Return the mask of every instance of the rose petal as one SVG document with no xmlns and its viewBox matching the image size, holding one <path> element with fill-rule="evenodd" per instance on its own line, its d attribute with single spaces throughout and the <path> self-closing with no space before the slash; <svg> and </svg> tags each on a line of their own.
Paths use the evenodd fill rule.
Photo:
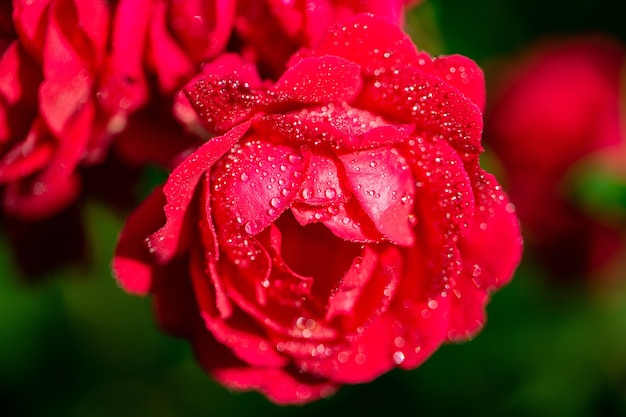
<svg viewBox="0 0 626 417">
<path fill-rule="evenodd" d="M 475 216 L 473 226 L 469 232 L 460 242 L 459 246 L 464 258 L 475 279 L 479 279 L 484 287 L 493 290 L 505 284 L 512 278 L 514 270 L 521 258 L 523 245 L 520 233 L 520 226 L 515 211 L 515 207 L 510 202 L 500 186 L 492 175 L 485 172 L 476 163 L 472 170 L 471 175 L 474 180 L 474 197 L 476 201 Z"/>
<path fill-rule="evenodd" d="M 274 145 L 260 140 L 253 139 L 255 135 L 251 135 L 251 139 L 243 143 L 223 158 L 214 170 L 212 182 L 215 189 L 213 201 L 216 225 L 232 225 L 249 235 L 255 235 L 279 217 L 281 213 L 289 207 L 303 181 L 302 173 L 307 162 L 305 158 L 289 146 Z M 226 231 L 218 229 L 218 233 L 226 239 Z"/>
<path fill-rule="evenodd" d="M 339 316 L 344 316 L 351 317 L 354 313 L 354 308 L 365 287 L 372 277 L 377 264 L 378 258 L 375 252 L 367 247 L 363 252 L 363 256 L 355 258 L 351 267 L 332 292 L 328 300 L 328 305 L 326 311 L 325 320 L 330 321 Z"/>
<path fill-rule="evenodd" d="M 145 295 L 149 293 L 153 287 L 154 266 L 152 257 L 148 250 L 143 243 L 145 237 L 154 232 L 165 220 L 162 208 L 167 201 L 160 186 L 130 215 L 120 235 L 112 263 L 112 271 L 118 283 L 127 291 L 134 294 Z"/>
<path fill-rule="evenodd" d="M 378 113 L 390 119 L 406 123 L 413 123 L 420 130 L 442 135 L 463 155 L 468 154 L 467 158 L 473 157 L 482 151 L 481 140 L 483 123 L 482 114 L 478 106 L 454 87 L 442 80 L 439 76 L 425 72 L 416 67 L 407 66 L 396 69 L 393 73 L 387 72 L 380 74 L 371 82 L 365 83 L 357 105 Z"/>
<path fill-rule="evenodd" d="M 43 62 L 44 80 L 39 89 L 40 113 L 53 133 L 60 137 L 66 135 L 67 126 L 78 111 L 89 101 L 95 79 L 85 58 L 85 52 L 89 47 L 86 40 L 81 32 L 76 33 L 78 39 L 70 39 L 66 37 L 67 26 L 76 27 L 77 18 L 73 9 L 60 7 L 61 2 L 55 2 L 54 5 L 59 5 L 51 10 L 50 22 L 43 47 Z M 61 17 L 64 13 L 69 15 Z"/>
<path fill-rule="evenodd" d="M 235 355 L 252 366 L 263 366 L 280 367 L 286 365 L 286 359 L 273 349 L 269 349 L 266 338 L 260 333 L 260 329 L 245 315 L 239 310 L 234 310 L 229 307 L 230 314 L 225 317 L 216 308 L 216 303 L 220 297 L 220 288 L 209 284 L 219 282 L 215 276 L 207 277 L 207 270 L 202 254 L 198 254 L 198 251 L 193 251 L 196 255 L 192 257 L 191 272 L 192 281 L 200 313 L 207 329 L 211 331 L 218 341 L 229 347 Z M 266 349 L 259 349 L 265 344 Z"/>
<path fill-rule="evenodd" d="M 157 76 L 160 88 L 164 93 L 169 94 L 182 86 L 195 71 L 196 67 L 177 43 L 168 30 L 169 23 L 167 19 L 167 3 L 161 1 L 152 3 L 152 14 L 149 29 L 149 33 L 147 55 L 148 62 Z"/>
<path fill-rule="evenodd" d="M 33 123 L 31 129 L 23 141 L 18 143 L 11 149 L 6 152 L 0 161 L 0 183 L 4 184 L 20 180 L 44 168 L 49 164 L 55 150 L 53 139 L 49 135 L 45 126 L 41 119 L 37 118 Z"/>
<path fill-rule="evenodd" d="M 335 55 L 348 60 L 360 66 L 365 78 L 381 72 L 392 71 L 394 67 L 418 66 L 420 57 L 410 37 L 401 31 L 398 27 L 382 17 L 366 14 L 361 14 L 348 23 L 331 29 L 316 47 L 313 52 L 316 56 L 327 55 Z"/>
<path fill-rule="evenodd" d="M 230 36 L 234 18 L 236 2 L 229 0 L 217 0 L 208 2 L 204 0 L 169 1 L 170 13 L 169 20 L 171 29 L 175 36 L 180 42 L 182 47 L 188 54 L 193 62 L 197 64 L 208 60 L 223 50 Z"/>
<path fill-rule="evenodd" d="M 50 1 L 44 1 L 28 2 L 22 1 L 13 1 L 13 21 L 22 44 L 28 51 L 31 55 L 37 58 L 41 58 L 46 31 L 46 27 L 48 24 L 48 18 L 50 7 Z"/>
<path fill-rule="evenodd" d="M 291 102 L 308 104 L 349 101 L 356 97 L 362 85 L 359 66 L 345 59 L 334 56 L 324 56 L 317 58 L 304 58 L 290 67 L 269 91 L 275 102 L 282 103 Z"/>
<path fill-rule="evenodd" d="M 474 61 L 464 56 L 458 55 L 444 56 L 433 59 L 435 73 L 436 73 L 449 84 L 456 88 L 474 103 L 481 111 L 485 111 L 486 96 L 486 92 L 484 76 L 483 72 Z"/>
<path fill-rule="evenodd" d="M 231 67 L 237 62 L 230 58 L 226 60 L 220 60 L 216 66 L 207 66 L 203 71 L 203 76 L 185 87 L 185 92 L 191 105 L 197 112 L 205 126 L 212 132 L 224 132 L 245 120 L 250 116 L 254 108 L 262 103 L 262 98 L 254 89 L 258 83 L 258 75 L 252 73 L 249 67 L 241 64 L 241 70 L 236 70 Z M 212 71 L 214 67 L 216 71 Z"/>
<path fill-rule="evenodd" d="M 294 201 L 313 206 L 327 205 L 340 202 L 344 202 L 348 199 L 344 194 L 340 180 L 337 164 L 330 155 L 325 155 L 312 152 L 309 156 L 309 161 L 300 190 L 297 194 Z"/>
<path fill-rule="evenodd" d="M 415 220 L 431 223 L 438 231 L 446 236 L 457 234 L 465 235 L 473 223 L 473 218 L 475 210 L 472 183 L 457 152 L 446 141 L 435 136 L 431 138 L 424 138 L 416 137 L 411 147 L 409 160 L 417 181 L 416 204 L 422 209 L 417 209 L 416 213 L 432 213 L 433 218 Z"/>
<path fill-rule="evenodd" d="M 164 210 L 167 219 L 165 225 L 145 240 L 151 250 L 161 262 L 166 262 L 174 257 L 185 245 L 185 239 L 180 239 L 184 232 L 183 224 L 188 207 L 191 202 L 196 190 L 197 184 L 203 174 L 225 153 L 239 141 L 250 127 L 250 123 L 243 123 L 222 136 L 216 137 L 207 142 L 180 164 L 170 175 L 163 190 L 167 200 Z"/>
<path fill-rule="evenodd" d="M 150 14 L 138 12 L 150 8 L 151 0 L 130 1 L 126 0 L 118 3 L 113 18 L 110 50 L 98 92 L 99 103 L 105 111 L 111 114 L 122 112 L 131 112 L 144 105 L 148 95 L 148 88 L 143 66 L 144 53 Z"/>
<path fill-rule="evenodd" d="M 373 222 L 363 210 L 356 198 L 352 198 L 345 203 L 333 204 L 326 206 L 317 207 L 299 204 L 295 204 L 291 207 L 291 211 L 295 219 L 303 226 L 308 224 L 321 222 L 328 227 L 330 231 L 338 237 L 353 242 L 371 242 L 378 241 L 383 237 L 377 229 Z"/>
<path fill-rule="evenodd" d="M 413 200 L 415 196 L 415 187 L 414 180 L 406 160 L 394 149 L 384 148 L 356 152 L 338 157 L 343 163 L 347 178 L 356 199 L 360 202 L 363 209 L 372 220 L 377 229 L 387 238 L 399 245 L 410 245 L 415 241 L 409 216 L 413 208 Z"/>
<path fill-rule="evenodd" d="M 338 104 L 330 103 L 322 106 L 308 107 L 298 112 L 291 112 L 284 114 L 272 114 L 264 116 L 255 122 L 255 126 L 275 143 L 301 143 L 305 145 L 312 144 L 327 144 L 342 151 L 357 150 L 405 142 L 414 129 L 412 125 L 391 125 L 381 117 L 365 110 L 354 108 L 346 103 Z"/>
</svg>

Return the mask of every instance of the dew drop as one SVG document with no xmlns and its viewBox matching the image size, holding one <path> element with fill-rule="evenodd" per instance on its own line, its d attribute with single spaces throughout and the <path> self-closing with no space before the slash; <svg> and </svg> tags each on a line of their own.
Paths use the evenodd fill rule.
<svg viewBox="0 0 626 417">
<path fill-rule="evenodd" d="M 300 162 L 301 158 L 301 157 L 295 154 L 290 154 L 288 157 L 288 161 L 293 164 Z"/>
<path fill-rule="evenodd" d="M 276 208 L 279 206 L 280 202 L 281 201 L 277 198 L 275 197 L 271 199 L 270 202 L 271 207 Z"/>
<path fill-rule="evenodd" d="M 240 180 L 243 182 L 246 182 L 247 181 L 249 177 L 248 177 L 247 173 L 243 172 L 242 172 L 240 176 Z"/>
<path fill-rule="evenodd" d="M 330 199 L 334 198 L 337 194 L 336 190 L 333 188 L 327 188 L 325 192 L 325 196 Z"/>
<path fill-rule="evenodd" d="M 400 351 L 397 351 L 393 353 L 393 359 L 395 363 L 399 365 L 399 364 L 403 363 L 405 359 L 405 355 L 404 353 Z"/>
<path fill-rule="evenodd" d="M 308 187 L 305 187 L 307 188 L 302 189 L 301 194 L 302 198 L 305 200 L 307 200 L 313 197 L 315 191 Z"/>
</svg>

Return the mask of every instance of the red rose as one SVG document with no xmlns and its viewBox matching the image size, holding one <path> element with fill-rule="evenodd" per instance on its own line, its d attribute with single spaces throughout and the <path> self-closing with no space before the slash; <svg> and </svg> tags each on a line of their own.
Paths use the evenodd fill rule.
<svg viewBox="0 0 626 417">
<path fill-rule="evenodd" d="M 623 160 L 623 137 L 619 93 L 621 75 L 624 68 L 624 48 L 618 43 L 605 37 L 582 37 L 578 38 L 546 41 L 532 47 L 523 55 L 499 68 L 492 102 L 486 118 L 486 139 L 498 154 L 506 171 L 511 199 L 515 204 L 529 241 L 557 275 L 568 277 L 579 275 L 603 265 L 618 248 L 619 232 L 581 212 L 567 187 L 577 165 L 602 150 Z"/>
<path fill-rule="evenodd" d="M 125 141 L 149 136 L 153 147 L 141 159 L 167 160 L 179 149 L 163 142 L 156 146 L 160 131 L 182 133 L 171 114 L 171 97 L 197 70 L 200 64 L 221 52 L 230 36 L 234 14 L 234 0 L 224 1 L 137 1 L 37 0 L 33 1 L 14 1 L 12 5 L 4 5 L 0 26 L 0 184 L 5 185 L 3 203 L 5 211 L 11 215 L 30 219 L 45 217 L 60 211 L 76 198 L 80 187 L 79 167 L 100 162 L 107 156 L 112 139 L 129 129 L 133 132 Z M 151 111 L 164 105 L 168 107 L 165 119 L 151 115 L 150 123 L 145 123 L 140 111 L 150 105 Z M 156 77 L 158 90 L 150 87 L 151 77 Z M 133 149 L 133 144 L 125 144 L 124 149 Z"/>
<path fill-rule="evenodd" d="M 330 24 L 348 19 L 358 13 L 373 13 L 400 24 L 403 20 L 403 7 L 408 3 L 415 5 L 419 1 L 403 0 L 327 0 L 286 1 L 282 0 L 238 0 L 237 5 L 237 16 L 235 22 L 235 33 L 240 45 L 241 52 L 249 61 L 257 63 L 263 73 L 276 78 L 282 74 L 286 67 L 288 58 L 301 47 L 307 47 L 316 43 L 323 35 Z"/>
<path fill-rule="evenodd" d="M 208 129 L 221 135 L 209 140 L 175 169 L 163 187 L 156 190 L 129 219 L 121 235 L 112 268 L 119 282 L 130 293 L 155 295 L 157 317 L 164 328 L 191 341 L 200 364 L 221 382 L 234 389 L 258 389 L 278 403 L 305 402 L 330 394 L 339 384 L 366 382 L 397 366 L 408 370 L 419 365 L 444 342 L 466 340 L 476 334 L 485 322 L 484 309 L 491 292 L 508 282 L 520 258 L 521 241 L 514 211 L 495 179 L 479 167 L 484 89 L 481 70 L 469 59 L 459 56 L 432 58 L 416 49 L 408 37 L 389 21 L 369 15 L 361 15 L 347 25 L 331 29 L 312 50 L 295 55 L 283 76 L 274 85 L 263 84 L 252 70 L 231 57 L 218 61 L 194 84 L 186 88 L 187 95 Z"/>
</svg>

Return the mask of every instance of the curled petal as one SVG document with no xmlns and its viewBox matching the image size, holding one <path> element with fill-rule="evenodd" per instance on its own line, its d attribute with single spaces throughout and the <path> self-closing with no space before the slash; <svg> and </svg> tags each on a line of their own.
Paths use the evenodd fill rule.
<svg viewBox="0 0 626 417">
<path fill-rule="evenodd" d="M 222 343 L 230 348 L 235 355 L 252 366 L 263 366 L 280 367 L 285 365 L 287 360 L 273 349 L 268 349 L 266 337 L 259 333 L 260 329 L 251 322 L 248 317 L 239 310 L 230 309 L 230 314 L 225 317 L 215 310 L 218 298 L 223 298 L 219 293 L 220 288 L 213 286 L 217 277 L 211 277 L 207 276 L 208 269 L 204 264 L 203 256 L 196 251 L 196 256 L 192 257 L 191 274 L 194 290 L 202 318 L 207 329 Z M 259 349 L 265 344 L 266 349 Z"/>
<path fill-rule="evenodd" d="M 414 240 L 409 214 L 412 212 L 415 195 L 415 182 L 406 160 L 395 149 L 385 148 L 366 150 L 340 156 L 351 190 L 363 209 L 372 220 L 376 228 L 386 237 L 393 242 L 400 245 L 411 245 Z"/>
<path fill-rule="evenodd" d="M 436 73 L 449 84 L 456 88 L 472 101 L 481 111 L 485 111 L 486 93 L 484 75 L 482 71 L 473 60 L 461 55 L 451 55 L 434 58 L 433 62 Z"/>
<path fill-rule="evenodd" d="M 375 252 L 366 247 L 363 256 L 355 258 L 351 267 L 332 292 L 329 298 L 325 318 L 328 322 L 341 315 L 350 316 L 353 314 L 355 305 L 363 292 L 365 287 L 372 277 L 377 264 L 378 258 Z"/>
<path fill-rule="evenodd" d="M 320 222 L 327 226 L 330 231 L 339 238 L 354 242 L 372 242 L 380 240 L 382 236 L 372 221 L 364 211 L 357 200 L 354 197 L 343 203 L 337 203 L 318 207 L 300 204 L 294 204 L 291 208 L 291 212 L 299 224 L 304 225 Z"/>
<path fill-rule="evenodd" d="M 165 185 L 163 191 L 167 200 L 164 210 L 167 219 L 165 225 L 157 231 L 146 240 L 151 252 L 155 254 L 161 262 L 166 262 L 174 257 L 186 245 L 181 237 L 185 231 L 184 225 L 185 215 L 194 195 L 198 182 L 202 176 L 218 159 L 238 142 L 248 129 L 251 124 L 245 123 L 232 129 L 225 135 L 211 139 L 186 159 L 173 171 Z"/>
<path fill-rule="evenodd" d="M 205 68 L 203 77 L 185 88 L 185 92 L 191 105 L 197 112 L 205 126 L 211 131 L 220 133 L 227 130 L 249 118 L 254 108 L 262 103 L 262 97 L 253 90 L 253 85 L 245 77 L 248 72 L 234 72 L 227 75 L 215 74 Z M 258 76 L 253 78 L 253 82 L 257 80 Z"/>
<path fill-rule="evenodd" d="M 226 225 L 230 224 L 249 235 L 254 235 L 258 233 L 279 217 L 282 212 L 288 209 L 304 179 L 302 173 L 308 161 L 290 146 L 275 146 L 263 141 L 251 139 L 243 143 L 224 158 L 214 171 L 212 183 L 215 188 L 214 209 L 217 224 Z M 226 239 L 225 230 L 218 230 Z"/>
<path fill-rule="evenodd" d="M 300 190 L 294 201 L 313 206 L 321 206 L 346 201 L 347 198 L 343 190 L 343 186 L 340 181 L 340 176 L 336 162 L 330 156 L 314 153 L 309 155 L 309 161 Z"/>
<path fill-rule="evenodd" d="M 147 10 L 150 4 L 150 0 L 143 0 L 139 1 L 120 1 L 114 13 L 111 37 L 111 51 L 108 57 L 98 93 L 99 102 L 103 108 L 111 114 L 136 110 L 145 103 L 148 94 L 146 81 L 143 68 L 143 57 L 149 21 L 149 13 L 138 13 L 138 10 Z"/>
<path fill-rule="evenodd" d="M 190 58 L 181 48 L 168 29 L 167 3 L 160 1 L 152 5 L 152 14 L 149 29 L 150 36 L 148 41 L 147 56 L 149 62 L 157 76 L 161 90 L 169 94 L 183 85 L 186 81 L 196 70 L 195 65 L 191 62 Z"/>
<path fill-rule="evenodd" d="M 228 0 L 217 0 L 208 2 L 203 0 L 189 0 L 185 1 L 169 1 L 170 25 L 172 31 L 180 42 L 182 47 L 189 55 L 195 64 L 208 60 L 216 54 L 221 52 L 229 38 L 234 18 L 235 2 Z"/>
<path fill-rule="evenodd" d="M 361 86 L 360 67 L 352 62 L 336 56 L 323 56 L 318 58 L 305 58 L 290 67 L 269 91 L 276 102 L 283 103 L 287 102 L 306 103 L 320 103 L 350 101 L 358 94 Z"/>
<path fill-rule="evenodd" d="M 134 294 L 147 295 L 153 288 L 153 282 L 154 266 L 151 255 L 143 243 L 145 237 L 152 233 L 165 221 L 162 210 L 166 200 L 161 188 L 158 188 L 132 213 L 120 235 L 112 264 L 112 271 L 119 284 L 127 291 Z"/>
</svg>

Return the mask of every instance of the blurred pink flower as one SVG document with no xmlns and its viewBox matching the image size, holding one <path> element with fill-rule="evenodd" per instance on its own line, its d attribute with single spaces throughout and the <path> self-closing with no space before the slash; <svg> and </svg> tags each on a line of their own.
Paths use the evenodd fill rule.
<svg viewBox="0 0 626 417">
<path fill-rule="evenodd" d="M 330 24 L 350 18 L 357 13 L 374 13 L 400 25 L 404 19 L 403 12 L 406 5 L 412 6 L 420 2 L 412 0 L 257 0 L 237 0 L 237 16 L 235 22 L 235 30 L 241 52 L 250 62 L 256 62 L 260 69 L 261 74 L 275 79 L 279 77 L 286 68 L 287 61 L 292 54 L 301 47 L 311 46 L 319 40 Z"/>
<path fill-rule="evenodd" d="M 158 319 L 166 330 L 190 340 L 203 367 L 221 382 L 234 389 L 258 389 L 278 403 L 307 402 L 332 393 L 340 384 L 367 382 L 395 367 L 416 368 L 444 342 L 467 340 L 481 330 L 490 293 L 508 282 L 520 259 L 522 247 L 516 213 L 494 177 L 480 167 L 484 83 L 482 71 L 470 59 L 457 55 L 435 58 L 416 50 L 409 37 L 388 20 L 370 15 L 362 15 L 326 33 L 317 45 L 294 56 L 276 84 L 262 82 L 253 67 L 228 54 L 204 68 L 206 72 L 184 89 L 207 130 L 220 135 L 209 140 L 174 169 L 164 186 L 157 189 L 128 220 L 117 247 L 113 269 L 121 285 L 131 293 L 155 295 Z"/>
<path fill-rule="evenodd" d="M 7 214 L 25 218 L 40 218 L 54 214 L 76 199 L 80 186 L 79 167 L 100 162 L 107 157 L 112 139 L 134 124 L 139 124 L 134 136 L 126 136 L 127 140 L 157 141 L 166 133 L 175 132 L 185 144 L 184 134 L 168 110 L 164 119 L 148 115 L 149 121 L 139 113 L 154 99 L 168 102 L 175 91 L 196 72 L 200 64 L 221 52 L 230 36 L 234 12 L 234 1 L 123 0 L 116 2 L 101 0 L 15 0 L 12 6 L 4 1 L 0 26 L 0 169 L 0 184 L 4 184 L 3 205 Z M 162 144 L 145 147 L 150 158 L 166 161 L 174 151 L 168 148 L 163 151 Z M 13 27 L 9 27 L 7 16 L 12 16 Z"/>
<path fill-rule="evenodd" d="M 619 246 L 620 232 L 583 213 L 572 199 L 570 176 L 582 161 L 602 150 L 623 156 L 623 110 L 620 105 L 620 77 L 624 70 L 625 55 L 622 45 L 609 38 L 600 35 L 566 39 L 545 41 L 533 47 L 523 55 L 499 68 L 486 118 L 485 139 L 495 150 L 508 177 L 508 188 L 512 202 L 516 205 L 525 233 L 526 240 L 559 276 L 581 275 L 604 264 Z"/>
</svg>

